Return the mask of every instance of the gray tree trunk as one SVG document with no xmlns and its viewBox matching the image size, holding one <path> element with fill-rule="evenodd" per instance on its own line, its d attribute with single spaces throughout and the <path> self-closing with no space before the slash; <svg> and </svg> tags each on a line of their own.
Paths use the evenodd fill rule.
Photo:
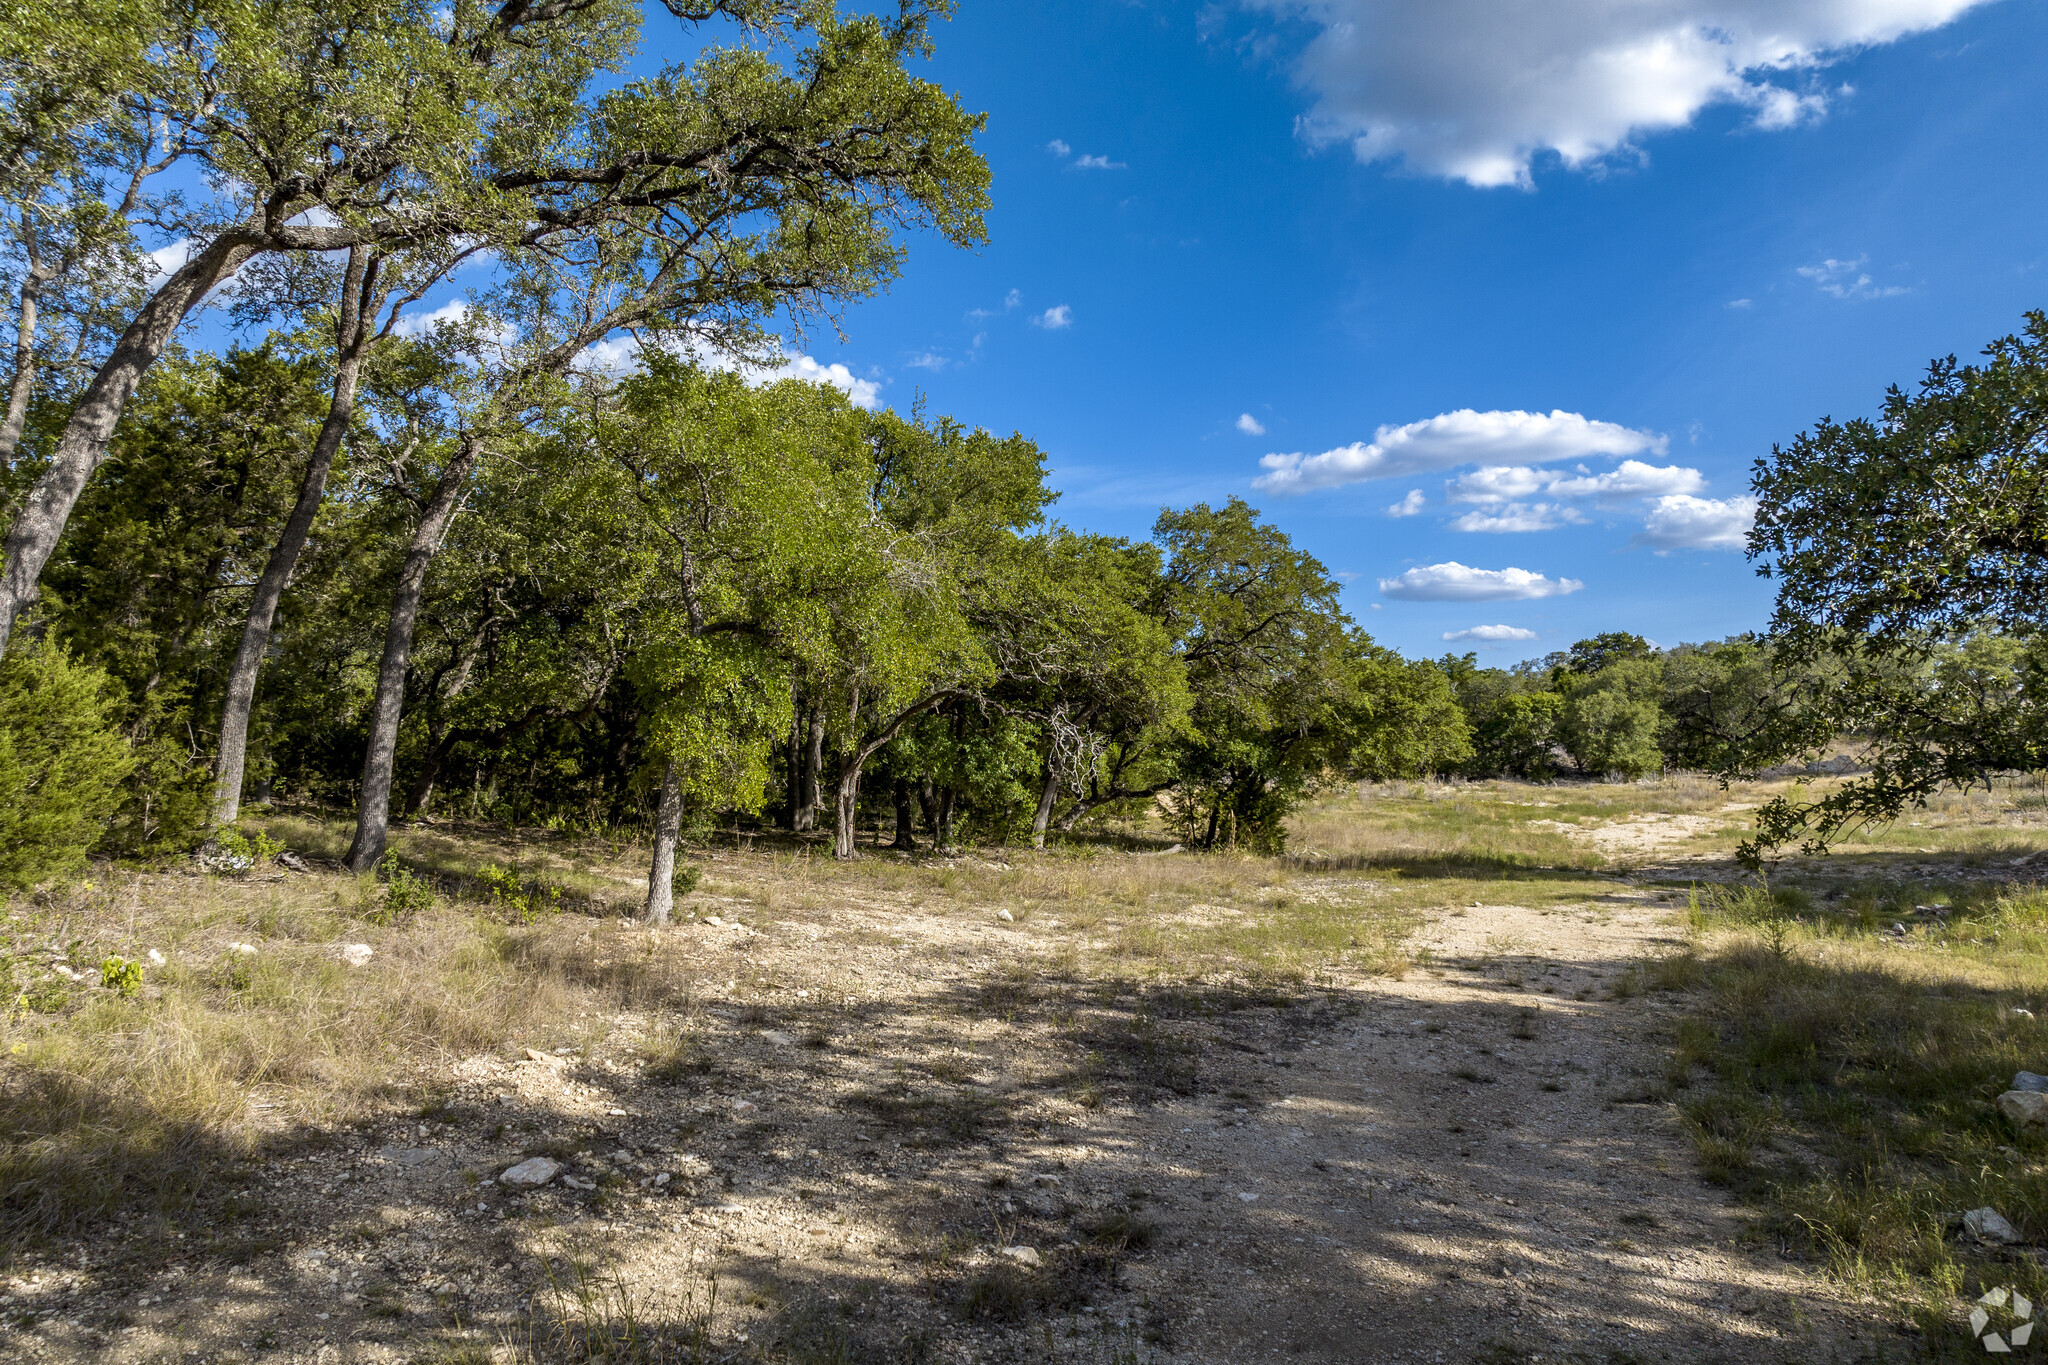
<svg viewBox="0 0 2048 1365">
<path fill-rule="evenodd" d="M 836 790 L 835 833 L 834 851 L 836 859 L 843 861 L 856 857 L 856 827 L 855 823 L 862 764 L 866 754 L 849 756 L 842 768 Z"/>
<path fill-rule="evenodd" d="M 38 324 L 40 296 L 48 277 L 32 251 L 20 291 L 14 370 L 10 384 L 4 417 L 0 417 L 0 464 L 11 461 L 25 428 L 25 419 L 34 384 L 34 335 Z"/>
<path fill-rule="evenodd" d="M 675 857 L 682 816 L 680 777 L 677 765 L 671 761 L 665 765 L 656 820 L 652 862 L 645 906 L 645 917 L 650 924 L 668 924 L 672 916 Z"/>
<path fill-rule="evenodd" d="M 115 427 L 144 373 L 157 360 L 180 324 L 216 285 L 233 274 L 259 248 L 256 234 L 238 230 L 224 233 L 171 276 L 139 311 L 84 392 L 59 439 L 50 464 L 16 514 L 4 541 L 4 565 L 0 565 L 0 652 L 4 650 L 18 618 L 35 597 L 41 571 L 59 541 L 77 499 L 104 458 Z"/>
<path fill-rule="evenodd" d="M 371 728 L 361 780 L 358 827 L 344 864 L 358 875 L 375 867 L 385 852 L 396 743 L 402 715 L 405 681 L 425 580 L 480 451 L 479 438 L 468 437 L 443 472 L 419 519 L 403 562 L 389 620 L 373 706 Z"/>
<path fill-rule="evenodd" d="M 368 248 L 352 248 L 341 296 L 337 334 L 337 365 L 327 417 L 317 437 L 294 508 L 256 586 L 236 656 L 229 674 L 220 729 L 213 816 L 216 825 L 230 825 L 237 819 L 246 767 L 248 726 L 259 674 L 270 642 L 276 611 L 323 501 L 325 485 L 352 420 L 359 375 L 374 319 L 383 299 L 376 286 L 377 264 Z"/>
<path fill-rule="evenodd" d="M 816 817 L 823 804 L 821 790 L 823 755 L 826 727 L 823 711 L 819 709 L 812 712 L 809 719 L 809 733 L 804 755 L 797 829 L 807 831 L 816 828 Z"/>
<path fill-rule="evenodd" d="M 1049 756 L 1044 767 L 1040 793 L 1034 816 L 1032 831 L 1033 847 L 1040 849 L 1044 847 L 1049 824 L 1057 799 L 1059 787 L 1057 771 Z"/>
</svg>

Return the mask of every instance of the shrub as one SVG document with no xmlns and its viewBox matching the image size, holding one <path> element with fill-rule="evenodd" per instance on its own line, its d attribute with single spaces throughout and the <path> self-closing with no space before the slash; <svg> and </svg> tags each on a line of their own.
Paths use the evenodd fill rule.
<svg viewBox="0 0 2048 1365">
<path fill-rule="evenodd" d="M 22 888 L 78 869 L 124 799 L 123 785 L 135 763 L 130 745 L 111 720 L 113 700 L 105 673 L 71 659 L 60 647 L 44 642 L 0 661 L 0 887 Z"/>
<path fill-rule="evenodd" d="M 211 863 L 216 869 L 238 875 L 268 862 L 284 851 L 285 845 L 256 830 L 246 831 L 231 825 L 220 830 L 215 837 L 218 853 Z"/>
<path fill-rule="evenodd" d="M 386 885 L 382 903 L 371 917 L 379 923 L 393 923 L 432 908 L 435 902 L 435 892 L 430 879 L 405 867 L 394 854 L 387 854 L 378 867 Z"/>
<path fill-rule="evenodd" d="M 672 878 L 673 895 L 680 898 L 691 894 L 701 882 L 702 869 L 695 865 L 684 865 L 676 868 Z"/>
<path fill-rule="evenodd" d="M 527 884 L 517 871 L 486 863 L 477 873 L 486 900 L 511 912 L 523 923 L 532 923 L 560 909 L 560 888 L 540 883 Z"/>
<path fill-rule="evenodd" d="M 101 962 L 101 985 L 126 997 L 132 997 L 140 990 L 143 979 L 143 971 L 141 963 L 110 955 Z"/>
</svg>

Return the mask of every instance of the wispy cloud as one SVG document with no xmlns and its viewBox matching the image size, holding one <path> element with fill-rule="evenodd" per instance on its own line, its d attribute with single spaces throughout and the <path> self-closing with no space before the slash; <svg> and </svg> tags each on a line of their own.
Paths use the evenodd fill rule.
<svg viewBox="0 0 2048 1365">
<path fill-rule="evenodd" d="M 1879 286 L 1865 269 L 1869 258 L 1865 255 L 1852 260 L 1825 259 L 1817 265 L 1797 267 L 1797 273 L 1813 282 L 1819 291 L 1838 299 L 1872 299 L 1896 296 L 1911 292 L 1903 286 Z"/>
<path fill-rule="evenodd" d="M 1554 580 L 1545 575 L 1513 567 L 1497 570 L 1477 569 L 1454 561 L 1412 568 L 1397 577 L 1379 579 L 1379 590 L 1389 598 L 1412 601 L 1461 602 L 1540 599 L 1573 593 L 1584 588 L 1581 581 L 1567 578 Z"/>
<path fill-rule="evenodd" d="M 1249 436 L 1262 436 L 1266 434 L 1266 427 L 1251 414 L 1247 412 L 1240 415 L 1237 419 L 1235 425 L 1238 431 Z"/>
<path fill-rule="evenodd" d="M 1073 146 L 1063 139 L 1055 138 L 1045 144 L 1045 150 L 1056 157 L 1065 160 L 1071 157 L 1071 168 L 1079 170 L 1117 170 L 1128 169 L 1127 163 L 1116 161 L 1105 155 L 1097 154 L 1085 154 L 1075 155 Z"/>
<path fill-rule="evenodd" d="M 1445 633 L 1440 637 L 1447 642 L 1469 642 L 1494 643 L 1534 641 L 1539 638 L 1538 633 L 1532 630 L 1504 625 L 1484 625 Z"/>
<path fill-rule="evenodd" d="M 1034 325 L 1049 331 L 1066 329 L 1073 324 L 1072 308 L 1068 305 L 1063 304 L 1048 309 L 1044 312 L 1034 316 L 1031 320 Z"/>
</svg>

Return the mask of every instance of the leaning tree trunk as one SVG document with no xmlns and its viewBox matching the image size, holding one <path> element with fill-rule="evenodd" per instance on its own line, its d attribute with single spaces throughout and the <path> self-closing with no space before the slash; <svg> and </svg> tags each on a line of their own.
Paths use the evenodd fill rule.
<svg viewBox="0 0 2048 1365">
<path fill-rule="evenodd" d="M 907 722 L 941 704 L 954 694 L 950 688 L 928 694 L 897 713 L 865 744 L 845 757 L 841 767 L 836 796 L 834 853 L 838 860 L 849 860 L 856 856 L 856 818 L 860 777 L 863 766 L 874 754 L 891 741 Z M 859 712 L 857 702 L 849 716 L 849 728 L 857 727 Z"/>
<path fill-rule="evenodd" d="M 4 417 L 0 417 L 0 464 L 10 462 L 22 436 L 35 378 L 34 336 L 37 329 L 40 298 L 48 276 L 32 250 L 20 290 L 15 360 Z"/>
<path fill-rule="evenodd" d="M 673 882 L 682 811 L 681 781 L 678 766 L 671 760 L 665 765 L 656 820 L 652 862 L 645 905 L 645 917 L 650 924 L 667 924 L 671 918 L 673 902 Z"/>
<path fill-rule="evenodd" d="M 18 618 L 35 597 L 41 571 L 59 541 L 72 510 L 90 477 L 104 460 L 115 427 L 146 370 L 156 361 L 180 324 L 216 285 L 234 273 L 257 249 L 258 240 L 252 233 L 236 230 L 224 233 L 172 275 L 138 312 L 74 407 L 46 469 L 17 513 L 5 537 L 4 565 L 0 565 L 0 652 L 4 650 Z"/>
<path fill-rule="evenodd" d="M 1057 769 L 1049 756 L 1044 769 L 1039 797 L 1034 816 L 1032 835 L 1034 848 L 1042 849 L 1045 844 L 1047 831 L 1058 794 L 1059 787 Z"/>
<path fill-rule="evenodd" d="M 437 554 L 467 478 L 480 454 L 478 439 L 468 437 L 444 471 L 419 520 L 403 562 L 389 620 L 372 711 L 371 728 L 361 780 L 358 828 L 344 863 L 358 875 L 374 868 L 385 852 L 396 745 L 402 715 L 405 679 L 427 572 Z"/>
<path fill-rule="evenodd" d="M 368 248 L 358 246 L 351 250 L 341 297 L 337 337 L 337 364 L 328 413 L 314 444 L 295 506 L 255 588 L 241 640 L 229 675 L 220 728 L 213 815 L 216 825 L 231 825 L 238 817 L 247 756 L 247 733 L 257 681 L 269 645 L 276 611 L 321 506 L 328 477 L 352 420 L 357 384 L 373 318 L 382 300 L 376 293 L 377 266 Z"/>
</svg>

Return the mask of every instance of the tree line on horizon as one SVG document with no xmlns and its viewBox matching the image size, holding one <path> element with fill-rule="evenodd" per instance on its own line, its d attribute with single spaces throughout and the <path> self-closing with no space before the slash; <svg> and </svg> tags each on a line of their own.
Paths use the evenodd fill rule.
<svg viewBox="0 0 2048 1365">
<path fill-rule="evenodd" d="M 1604 776 L 1689 766 L 1731 775 L 1850 732 L 1876 737 L 1873 778 L 1824 804 L 1767 809 L 1770 838 L 1828 838 L 1992 765 L 2040 767 L 2033 720 L 2043 323 L 1993 346 L 1986 367 L 1939 366 L 1878 423 L 1822 424 L 1757 468 L 1763 506 L 1752 548 L 1781 579 L 1778 617 L 1761 637 L 1660 652 L 1618 633 L 1518 670 L 1401 659 L 1346 616 L 1328 570 L 1242 501 L 1164 511 L 1146 540 L 1096 536 L 1054 521 L 1039 449 L 945 416 L 860 409 L 828 386 L 771 381 L 779 319 L 827 318 L 896 277 L 910 230 L 968 248 L 984 240 L 989 171 L 974 144 L 985 120 L 913 72 L 950 0 L 842 16 L 829 0 L 664 0 L 671 17 L 711 42 L 689 63 L 622 80 L 643 16 L 630 0 L 461 6 L 91 0 L 58 16 L 0 18 L 0 206 L 14 354 L 0 434 L 6 532 L 0 590 L 0 882 L 27 886 L 98 852 L 164 857 L 232 831 L 246 799 L 282 796 L 353 810 L 352 871 L 383 864 L 391 820 L 451 814 L 516 823 L 641 824 L 653 833 L 647 912 L 666 915 L 678 840 L 717 817 L 768 813 L 795 832 L 826 824 L 842 858 L 872 826 L 899 845 L 1046 838 L 1129 812 L 1161 812 L 1193 846 L 1280 851 L 1288 812 L 1335 781 L 1440 773 Z M 178 340 L 202 306 L 225 310 L 245 340 L 211 353 Z M 1948 498 L 1947 538 L 1894 534 Z M 421 314 L 424 298 L 473 281 L 462 306 Z"/>
</svg>

